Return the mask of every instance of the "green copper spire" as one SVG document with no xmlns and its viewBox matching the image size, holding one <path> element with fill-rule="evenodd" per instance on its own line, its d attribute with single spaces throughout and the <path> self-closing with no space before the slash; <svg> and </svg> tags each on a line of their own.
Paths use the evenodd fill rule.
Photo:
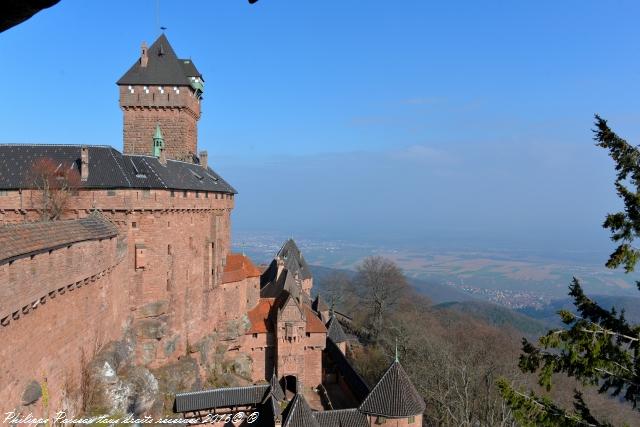
<svg viewBox="0 0 640 427">
<path fill-rule="evenodd" d="M 162 132 L 160 128 L 159 124 L 157 124 L 154 136 L 153 137 L 153 155 L 156 157 L 160 157 L 161 152 L 164 147 L 164 140 Z"/>
</svg>

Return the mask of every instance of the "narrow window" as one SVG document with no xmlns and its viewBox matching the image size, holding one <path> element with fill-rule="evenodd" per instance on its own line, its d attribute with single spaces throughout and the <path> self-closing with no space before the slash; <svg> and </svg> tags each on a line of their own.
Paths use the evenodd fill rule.
<svg viewBox="0 0 640 427">
<path fill-rule="evenodd" d="M 140 269 L 144 269 L 145 267 L 145 259 L 144 246 L 140 244 L 136 244 L 135 247 L 135 267 L 137 270 Z"/>
</svg>

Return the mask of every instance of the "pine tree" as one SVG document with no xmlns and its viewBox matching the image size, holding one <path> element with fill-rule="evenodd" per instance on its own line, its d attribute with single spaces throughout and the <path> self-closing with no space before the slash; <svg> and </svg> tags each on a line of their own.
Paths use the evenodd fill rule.
<svg viewBox="0 0 640 427">
<path fill-rule="evenodd" d="M 520 369 L 527 373 L 537 373 L 538 381 L 547 391 L 551 389 L 553 374 L 562 373 L 575 378 L 585 385 L 597 387 L 598 391 L 623 400 L 637 409 L 640 397 L 640 325 L 631 325 L 624 315 L 624 310 L 619 313 L 614 308 L 607 310 L 586 296 L 578 280 L 574 278 L 569 288 L 569 294 L 573 300 L 575 311 L 561 310 L 559 314 L 565 327 L 550 331 L 540 338 L 537 346 L 524 338 L 519 364 Z M 614 133 L 608 126 L 606 121 L 596 114 L 595 119 L 594 139 L 597 146 L 607 149 L 614 162 L 617 173 L 615 185 L 618 194 L 624 203 L 623 211 L 607 215 L 602 227 L 611 231 L 611 238 L 618 245 L 605 264 L 611 270 L 622 266 L 627 274 L 633 272 L 640 258 L 640 250 L 632 245 L 640 236 L 640 148 L 631 145 Z M 524 426 L 607 426 L 611 425 L 597 420 L 592 414 L 578 391 L 574 394 L 574 408 L 570 410 L 561 408 L 549 399 L 530 392 L 525 393 L 516 389 L 505 379 L 501 379 L 497 384 L 504 399 L 512 409 L 517 420 Z M 640 281 L 635 283 L 640 290 Z"/>
</svg>

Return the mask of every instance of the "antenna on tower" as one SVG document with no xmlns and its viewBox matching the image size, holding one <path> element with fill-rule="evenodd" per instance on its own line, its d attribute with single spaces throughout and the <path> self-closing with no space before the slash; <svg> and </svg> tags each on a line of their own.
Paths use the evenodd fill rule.
<svg viewBox="0 0 640 427">
<path fill-rule="evenodd" d="M 168 28 L 160 25 L 160 0 L 156 0 L 156 28 L 158 28 L 163 32 Z"/>
<path fill-rule="evenodd" d="M 398 340 L 396 336 L 395 341 L 395 362 L 399 362 L 398 351 Z"/>
</svg>

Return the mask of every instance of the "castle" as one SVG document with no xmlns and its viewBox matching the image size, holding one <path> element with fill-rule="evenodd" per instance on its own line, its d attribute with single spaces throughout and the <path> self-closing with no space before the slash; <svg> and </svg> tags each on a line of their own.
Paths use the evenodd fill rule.
<svg viewBox="0 0 640 427">
<path fill-rule="evenodd" d="M 196 351 L 210 336 L 225 337 L 224 360 L 247 359 L 250 363 L 245 376 L 251 384 L 241 387 L 213 388 L 177 393 L 173 410 L 186 417 L 254 408 L 261 411 L 261 425 L 310 426 L 420 425 L 424 404 L 397 359 L 373 388 L 365 383 L 346 358 L 349 339 L 336 316 L 319 297 L 312 298 L 313 277 L 295 241 L 288 240 L 265 269 L 257 268 L 248 257 L 230 251 L 230 217 L 237 191 L 210 167 L 206 151 L 198 151 L 197 127 L 204 95 L 204 79 L 191 59 L 179 59 L 163 33 L 151 46 L 142 45 L 139 59 L 117 82 L 124 124 L 122 153 L 108 146 L 0 144 L 0 336 L 4 345 L 0 349 L 0 398 L 7 411 L 47 413 L 54 408 L 80 409 L 71 390 L 82 389 L 87 365 L 107 343 L 126 342 L 132 365 L 151 370 L 173 365 Z M 105 361 L 106 376 L 113 366 Z"/>
</svg>

